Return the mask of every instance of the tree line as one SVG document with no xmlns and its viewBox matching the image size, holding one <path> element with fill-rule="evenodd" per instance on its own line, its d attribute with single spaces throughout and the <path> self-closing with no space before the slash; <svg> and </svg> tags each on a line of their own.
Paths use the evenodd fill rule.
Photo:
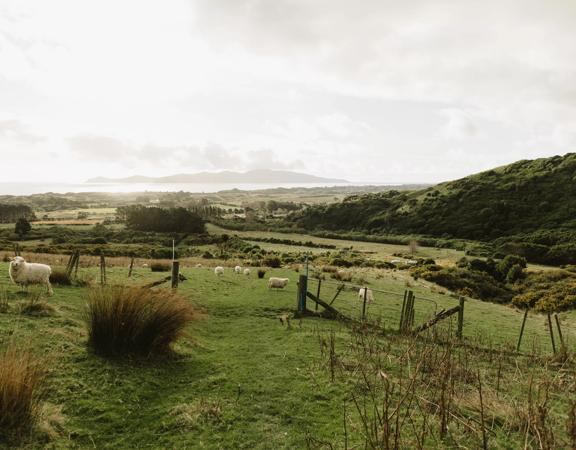
<svg viewBox="0 0 576 450">
<path fill-rule="evenodd" d="M 168 232 L 191 233 L 205 233 L 205 221 L 199 214 L 184 208 L 171 208 L 149 207 L 137 205 L 118 207 L 116 215 L 118 221 L 126 223 L 127 227 L 134 230 L 143 231 Z"/>
<path fill-rule="evenodd" d="M 21 204 L 0 204 L 0 223 L 14 223 L 18 221 L 18 219 L 34 220 L 36 217 L 31 207 L 27 205 Z"/>
</svg>

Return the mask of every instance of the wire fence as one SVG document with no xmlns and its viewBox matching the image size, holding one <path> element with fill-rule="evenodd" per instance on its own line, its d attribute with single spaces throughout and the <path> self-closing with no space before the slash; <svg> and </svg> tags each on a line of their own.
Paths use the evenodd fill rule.
<svg viewBox="0 0 576 450">
<path fill-rule="evenodd" d="M 521 353 L 534 355 L 559 351 L 562 347 L 571 348 L 576 341 L 576 331 L 562 314 L 549 316 L 532 312 L 526 313 L 513 308 L 475 300 L 464 301 L 462 336 L 466 342 L 487 349 L 502 349 L 514 351 L 518 348 Z M 374 324 L 386 330 L 399 330 L 405 300 L 408 290 L 398 291 L 387 290 L 346 282 L 314 278 L 308 278 L 307 283 L 307 292 L 325 302 L 350 319 Z M 460 298 L 447 295 L 438 295 L 434 299 L 416 292 L 414 298 L 413 329 L 435 318 L 440 313 L 460 305 Z M 435 331 L 441 330 L 455 333 L 457 329 L 458 314 L 454 314 L 433 326 Z M 309 300 L 308 309 L 320 311 L 324 308 L 313 301 Z M 370 289 L 364 306 L 363 288 Z M 521 329 L 522 339 L 518 347 Z"/>
</svg>

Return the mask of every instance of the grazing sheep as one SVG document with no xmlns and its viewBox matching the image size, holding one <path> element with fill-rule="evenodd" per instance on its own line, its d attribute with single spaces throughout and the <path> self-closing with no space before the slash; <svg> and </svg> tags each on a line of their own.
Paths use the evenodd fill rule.
<svg viewBox="0 0 576 450">
<path fill-rule="evenodd" d="M 242 270 L 241 266 L 237 266 L 239 265 L 235 266 L 234 271 L 236 274 L 240 274 Z"/>
<path fill-rule="evenodd" d="M 145 263 L 143 264 L 142 265 L 143 268 L 148 268 L 149 266 L 149 265 Z"/>
<path fill-rule="evenodd" d="M 271 289 L 282 289 L 288 284 L 289 280 L 288 278 L 284 278 L 270 277 L 268 281 L 268 288 Z"/>
<path fill-rule="evenodd" d="M 224 267 L 220 266 L 216 266 L 214 270 L 214 273 L 219 276 L 224 274 Z"/>
<path fill-rule="evenodd" d="M 31 284 L 41 284 L 45 286 L 49 294 L 54 294 L 50 282 L 51 269 L 48 265 L 33 263 L 27 263 L 24 258 L 17 256 L 10 261 L 9 271 L 10 279 L 16 284 L 24 286 Z"/>
<path fill-rule="evenodd" d="M 198 268 L 202 268 L 202 264 L 198 263 L 198 265 L 197 263 L 195 267 Z"/>
<path fill-rule="evenodd" d="M 243 272 L 245 276 L 250 276 L 251 272 L 249 268 L 245 268 Z"/>
<path fill-rule="evenodd" d="M 360 301 L 364 301 L 365 291 L 365 289 L 367 289 L 366 296 L 366 302 L 368 303 L 372 303 L 374 299 L 373 295 L 373 291 L 370 289 L 364 288 L 360 288 L 358 293 L 358 297 Z"/>
</svg>

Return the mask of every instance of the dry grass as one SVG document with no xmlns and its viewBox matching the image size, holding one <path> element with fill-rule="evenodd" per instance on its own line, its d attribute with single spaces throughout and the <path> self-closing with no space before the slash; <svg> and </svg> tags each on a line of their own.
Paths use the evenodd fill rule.
<svg viewBox="0 0 576 450">
<path fill-rule="evenodd" d="M 0 439 L 11 442 L 20 438 L 30 431 L 37 420 L 39 411 L 39 402 L 42 391 L 42 383 L 46 371 L 44 362 L 28 350 L 20 349 L 12 344 L 0 355 Z"/>
<path fill-rule="evenodd" d="M 184 298 L 169 290 L 156 290 L 133 287 L 115 286 L 96 289 L 89 291 L 86 319 L 89 337 L 88 344 L 95 352 L 107 356 L 117 356 L 129 354 L 144 356 L 171 354 L 171 344 L 182 336 L 187 325 L 200 315 Z"/>
</svg>

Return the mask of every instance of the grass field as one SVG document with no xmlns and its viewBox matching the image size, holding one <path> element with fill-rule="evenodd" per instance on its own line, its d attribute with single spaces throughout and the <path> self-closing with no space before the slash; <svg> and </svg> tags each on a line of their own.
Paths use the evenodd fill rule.
<svg viewBox="0 0 576 450">
<path fill-rule="evenodd" d="M 189 337 L 177 345 L 178 358 L 161 362 L 143 361 L 109 361 L 86 352 L 83 318 L 86 289 L 77 287 L 56 287 L 54 296 L 49 301 L 57 311 L 50 317 L 32 317 L 19 314 L 18 306 L 25 296 L 9 283 L 6 264 L 0 263 L 0 291 L 6 290 L 10 307 L 8 313 L 0 313 L 0 346 L 13 340 L 30 344 L 40 356 L 47 356 L 51 368 L 45 402 L 47 413 L 43 420 L 44 435 L 36 434 L 29 445 L 38 446 L 46 439 L 50 448 L 159 448 L 306 448 L 312 442 L 333 442 L 340 449 L 343 438 L 341 405 L 347 394 L 346 384 L 330 383 L 326 372 L 319 362 L 318 335 L 334 331 L 343 346 L 349 335 L 348 329 L 340 323 L 318 318 L 294 319 L 289 330 L 277 317 L 294 309 L 297 273 L 287 270 L 269 270 L 268 275 L 288 276 L 292 281 L 286 291 L 272 292 L 267 290 L 265 280 L 239 275 L 228 270 L 222 278 L 216 278 L 211 268 L 190 268 L 183 271 L 188 280 L 180 285 L 179 292 L 204 311 L 204 317 L 190 328 Z M 466 304 L 465 337 L 472 342 L 507 346 L 517 335 L 521 314 L 508 307 L 470 300 Z M 362 275 L 372 288 L 400 294 L 405 289 L 407 280 L 393 272 L 369 272 Z M 369 312 L 382 315 L 387 327 L 394 328 L 398 318 L 398 299 L 395 295 L 375 292 L 376 299 Z M 527 327 L 527 342 L 531 333 L 541 341 L 540 350 L 547 350 L 546 329 L 542 317 L 531 317 Z M 415 296 L 430 298 L 441 307 L 453 305 L 456 300 L 432 291 L 427 285 L 414 285 Z M 333 305 L 352 315 L 357 313 L 359 304 L 355 291 L 347 290 Z M 130 283 L 139 284 L 164 277 L 139 267 Z M 116 267 L 109 270 L 108 281 L 115 283 L 126 283 L 126 267 Z M 563 315 L 565 338 L 573 344 L 574 314 Z M 417 321 L 431 314 L 432 302 L 417 303 Z M 82 275 L 96 277 L 96 268 L 82 268 Z M 360 445 L 362 432 L 349 437 L 352 443 Z M 322 296 L 330 296 L 330 283 L 326 283 Z"/>
<path fill-rule="evenodd" d="M 398 245 L 335 239 L 323 238 L 305 234 L 258 231 L 229 231 L 211 224 L 207 224 L 208 232 L 217 234 L 226 233 L 234 235 L 235 234 L 246 240 L 250 240 L 251 237 L 260 238 L 267 238 L 288 239 L 300 242 L 310 241 L 317 244 L 335 245 L 337 249 L 353 249 L 363 254 L 366 258 L 371 259 L 387 260 L 398 259 L 392 255 L 398 253 L 407 254 L 409 250 L 407 245 Z M 452 264 L 459 259 L 464 256 L 464 252 L 451 249 L 440 249 L 429 247 L 419 247 L 414 256 L 424 258 L 434 258 L 440 265 Z M 254 242 L 265 249 L 280 251 L 294 251 L 300 248 L 305 249 L 304 251 L 321 252 L 327 250 L 319 248 L 312 248 L 261 242 Z"/>
</svg>

